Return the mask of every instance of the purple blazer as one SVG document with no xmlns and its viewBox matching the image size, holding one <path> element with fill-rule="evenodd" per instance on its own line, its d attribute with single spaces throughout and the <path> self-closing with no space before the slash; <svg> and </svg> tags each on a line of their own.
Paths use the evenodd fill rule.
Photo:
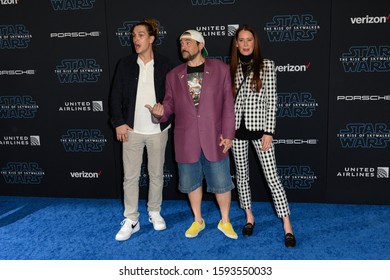
<svg viewBox="0 0 390 280">
<path fill-rule="evenodd" d="M 180 163 L 193 163 L 198 161 L 202 150 L 207 160 L 213 162 L 223 160 L 229 153 L 223 153 L 223 146 L 219 146 L 221 134 L 225 138 L 233 140 L 235 135 L 235 126 L 234 103 L 231 86 L 231 79 L 228 65 L 219 60 L 213 59 L 205 59 L 203 79 L 199 105 L 197 111 L 190 95 L 187 80 L 187 64 L 182 64 L 176 67 L 167 74 L 166 81 L 166 90 L 163 103 L 164 109 L 164 115 L 160 121 L 165 122 L 171 114 L 175 114 L 174 139 L 175 153 L 176 161 Z"/>
</svg>

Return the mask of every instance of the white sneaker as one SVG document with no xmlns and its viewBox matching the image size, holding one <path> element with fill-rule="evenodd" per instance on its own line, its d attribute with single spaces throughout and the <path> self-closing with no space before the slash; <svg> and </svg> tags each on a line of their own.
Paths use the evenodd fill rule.
<svg viewBox="0 0 390 280">
<path fill-rule="evenodd" d="M 133 221 L 127 218 L 125 218 L 121 223 L 122 226 L 118 233 L 116 234 L 115 239 L 118 241 L 124 241 L 130 238 L 132 234 L 140 230 L 140 228 L 139 221 Z"/>
<path fill-rule="evenodd" d="M 154 229 L 158 231 L 167 229 L 166 228 L 166 224 L 164 220 L 161 216 L 159 212 L 155 211 L 150 211 L 149 214 L 149 223 L 150 221 L 153 225 Z"/>
</svg>

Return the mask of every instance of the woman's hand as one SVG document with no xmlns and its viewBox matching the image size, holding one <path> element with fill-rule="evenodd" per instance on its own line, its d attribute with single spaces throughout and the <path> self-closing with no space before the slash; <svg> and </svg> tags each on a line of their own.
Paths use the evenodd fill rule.
<svg viewBox="0 0 390 280">
<path fill-rule="evenodd" d="M 263 151 L 267 151 L 272 147 L 273 143 L 272 144 L 273 140 L 273 136 L 265 134 L 264 134 L 261 139 L 261 143 L 262 145 L 261 150 Z"/>
</svg>

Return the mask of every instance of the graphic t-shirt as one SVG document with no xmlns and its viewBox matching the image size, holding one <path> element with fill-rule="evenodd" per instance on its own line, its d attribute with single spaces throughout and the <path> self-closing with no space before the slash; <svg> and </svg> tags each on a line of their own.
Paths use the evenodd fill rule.
<svg viewBox="0 0 390 280">
<path fill-rule="evenodd" d="M 202 64 L 202 65 L 194 67 L 187 66 L 187 80 L 190 94 L 194 103 L 196 109 L 197 109 L 199 105 L 201 92 L 203 77 L 204 68 L 204 64 Z"/>
</svg>

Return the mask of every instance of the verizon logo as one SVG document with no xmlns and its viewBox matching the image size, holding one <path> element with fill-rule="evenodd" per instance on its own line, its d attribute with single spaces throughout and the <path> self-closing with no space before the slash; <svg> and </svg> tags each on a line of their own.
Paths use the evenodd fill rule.
<svg viewBox="0 0 390 280">
<path fill-rule="evenodd" d="M 300 65 L 289 65 L 291 64 L 276 66 L 275 69 L 278 72 L 304 72 L 308 71 L 310 66 L 310 61 L 309 63 L 305 65 L 306 64 Z"/>
<path fill-rule="evenodd" d="M 352 24 L 379 24 L 386 23 L 390 18 L 390 14 L 386 16 L 371 16 L 367 15 L 364 17 L 358 17 L 350 18 Z"/>
<path fill-rule="evenodd" d="M 73 178 L 84 178 L 88 179 L 99 178 L 101 176 L 102 172 L 101 170 L 98 172 L 87 172 L 83 171 L 79 172 L 70 172 L 70 176 Z"/>
<path fill-rule="evenodd" d="M 5 5 L 18 4 L 18 0 L 0 0 L 0 4 L 3 5 Z"/>
</svg>

